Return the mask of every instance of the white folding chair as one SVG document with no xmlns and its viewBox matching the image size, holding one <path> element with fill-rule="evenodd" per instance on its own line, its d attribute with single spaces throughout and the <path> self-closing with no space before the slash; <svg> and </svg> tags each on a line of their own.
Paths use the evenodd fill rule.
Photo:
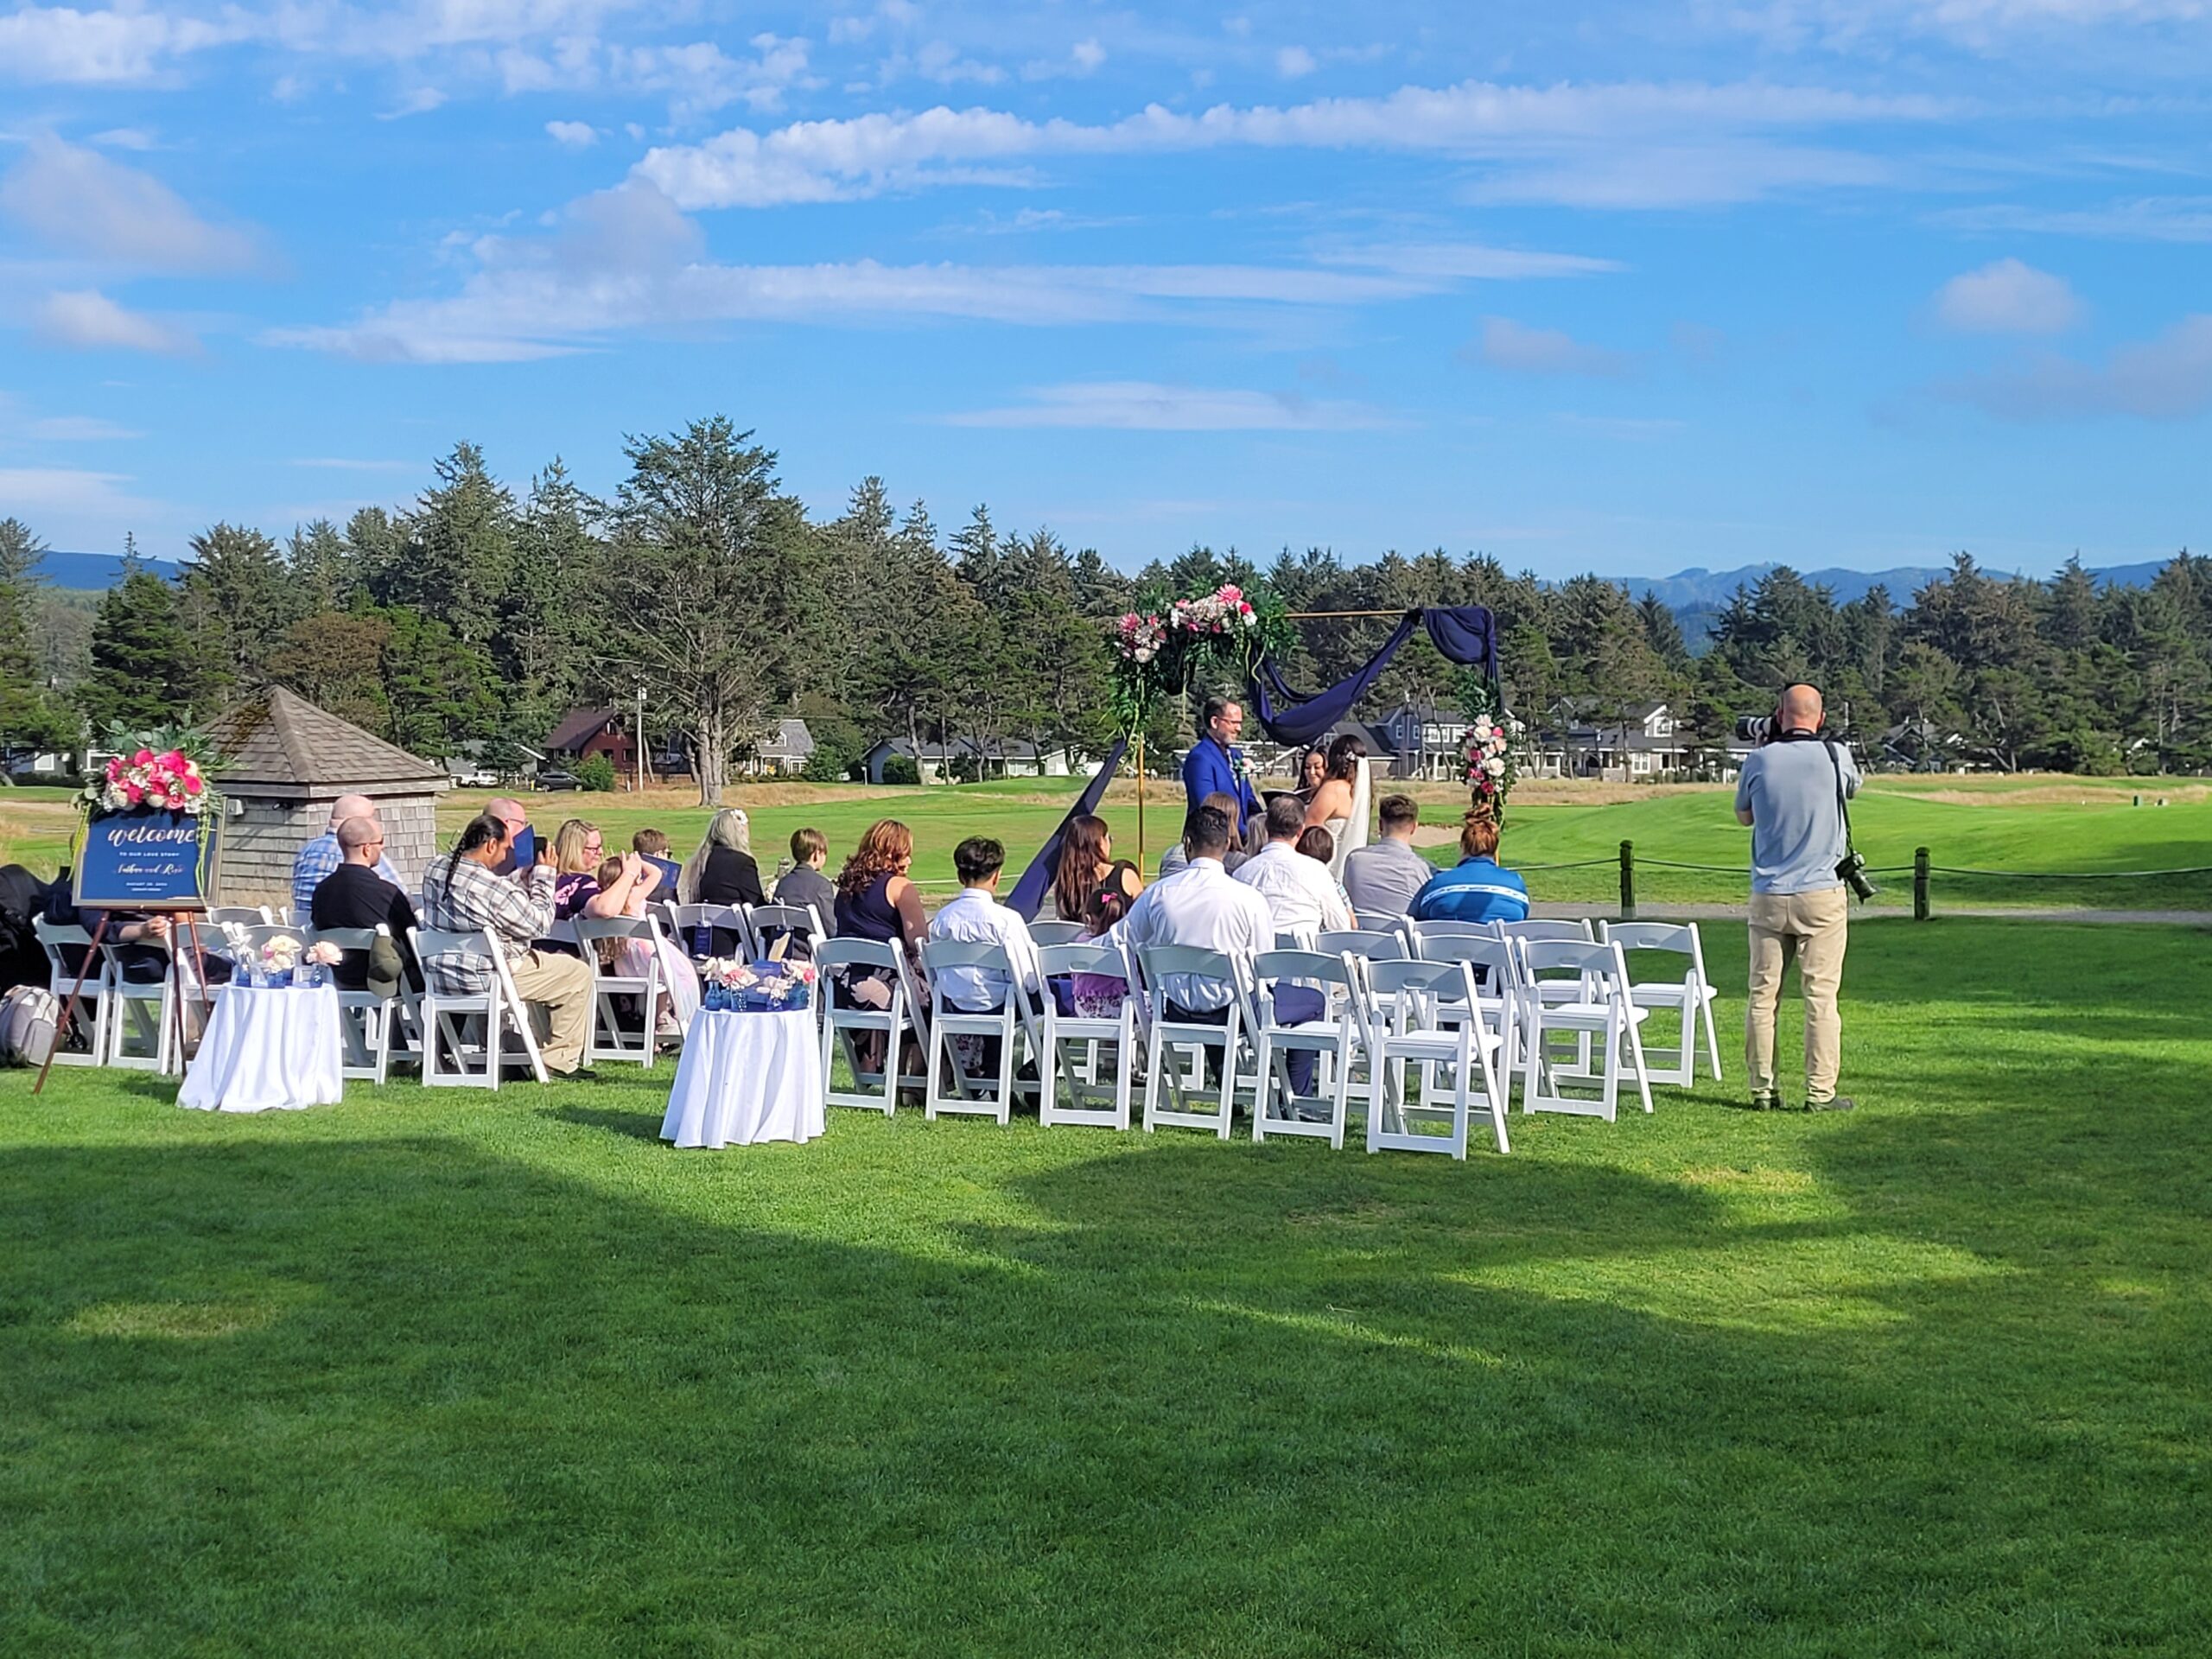
<svg viewBox="0 0 2212 1659">
<path fill-rule="evenodd" d="M 1274 1134 L 1326 1138 L 1333 1149 L 1341 1149 L 1345 1135 L 1351 1073 L 1363 1046 L 1358 1009 L 1361 981 L 1355 958 L 1305 950 L 1278 950 L 1261 954 L 1253 960 L 1248 1018 L 1255 1035 L 1256 1079 L 1252 1134 L 1255 1143 Z M 1319 1020 L 1287 1025 L 1279 1019 L 1280 992 L 1286 984 L 1319 991 L 1325 1003 Z M 1300 1050 L 1316 1055 L 1316 1082 L 1321 1092 L 1300 1095 L 1291 1078 L 1287 1058 Z M 1325 1114 L 1318 1118 L 1306 1114 L 1317 1106 Z"/>
<path fill-rule="evenodd" d="M 740 907 L 753 958 L 769 957 L 776 938 L 788 938 L 801 947 L 794 960 L 810 959 L 814 945 L 829 936 L 818 911 L 812 905 L 800 906 L 767 904 Z"/>
<path fill-rule="evenodd" d="M 73 988 L 79 984 L 79 965 L 84 970 L 70 1032 L 56 1031 L 53 1060 L 55 1065 L 99 1066 L 106 1064 L 109 1051 L 113 973 L 105 952 L 93 950 L 90 935 L 81 925 L 53 924 L 41 917 L 34 918 L 35 933 L 49 964 L 49 989 L 58 1003 L 66 1007 Z M 89 1018 L 89 1027 L 83 1049 L 64 1047 L 65 1039 L 84 1030 Z"/>
<path fill-rule="evenodd" d="M 919 1041 L 921 1028 L 902 950 L 897 944 L 854 938 L 834 938 L 823 941 L 815 957 L 826 1103 L 880 1110 L 887 1117 L 895 1114 L 900 1086 L 920 1086 L 922 1078 L 902 1074 L 902 1051 L 906 1039 Z M 888 1006 L 878 1010 L 851 1001 L 839 982 L 843 978 L 874 971 L 884 976 Z M 885 1058 L 879 1068 L 864 1065 L 856 1038 L 877 1034 L 885 1039 Z M 855 1086 L 840 1091 L 832 1082 L 832 1055 L 842 1050 Z"/>
<path fill-rule="evenodd" d="M 1638 1030 L 1649 1012 L 1631 1003 L 1619 946 L 1614 944 L 1514 940 L 1523 969 L 1522 1021 L 1523 1111 L 1548 1110 L 1616 1119 L 1616 1098 L 1624 1060 L 1638 1084 L 1643 1109 L 1653 1110 Z M 1573 1000 L 1553 1000 L 1541 990 L 1547 974 L 1569 976 L 1554 982 L 1578 987 Z M 1552 1039 L 1563 1036 L 1575 1039 L 1576 1058 L 1564 1063 L 1551 1052 Z M 1567 1092 L 1569 1084 L 1594 1085 L 1595 1096 Z M 1592 1046 L 1602 1052 L 1602 1063 L 1592 1052 Z"/>
<path fill-rule="evenodd" d="M 1145 1041 L 1147 1061 L 1142 1124 L 1147 1134 L 1162 1126 L 1211 1129 L 1224 1141 L 1230 1136 L 1244 1042 L 1243 976 L 1237 963 L 1221 952 L 1185 946 L 1139 946 L 1135 957 L 1147 1005 Z M 1184 1017 L 1200 1011 L 1173 1002 L 1166 990 L 1168 979 L 1211 981 L 1220 985 L 1229 996 L 1221 1023 L 1204 1022 Z M 1206 1091 L 1208 1055 L 1217 1057 L 1221 1079 L 1211 1109 L 1194 1110 L 1192 1096 Z M 1173 1101 L 1171 1107 L 1160 1103 L 1163 1087 Z"/>
<path fill-rule="evenodd" d="M 1421 960 L 1468 966 L 1475 990 L 1473 1007 L 1498 1042 L 1503 1055 L 1501 1064 L 1509 1090 L 1521 1039 L 1521 1003 L 1530 992 L 1522 976 L 1517 944 L 1484 928 L 1474 931 L 1463 931 L 1467 924 L 1426 925 L 1425 928 L 1436 929 L 1421 938 Z M 1447 1024 L 1463 1016 L 1466 1005 L 1459 1001 L 1456 988 L 1447 984 L 1439 993 L 1442 1016 Z"/>
<path fill-rule="evenodd" d="M 1525 941 L 1580 943 L 1592 942 L 1597 938 L 1588 919 L 1532 919 L 1512 923 L 1495 922 L 1488 925 L 1501 937 Z"/>
<path fill-rule="evenodd" d="M 924 940 L 920 948 L 923 972 L 930 986 L 931 1027 L 925 1069 L 925 1112 L 930 1121 L 944 1113 L 994 1116 L 1001 1126 L 1010 1122 L 1023 995 L 1005 948 L 995 944 L 933 938 Z M 996 1008 L 988 1010 L 965 1009 L 950 1001 L 947 993 L 948 973 L 963 968 L 1006 976 L 1008 988 Z M 957 1039 L 963 1036 L 996 1041 L 999 1049 L 995 1090 L 986 1095 L 960 1061 Z M 952 1093 L 940 1091 L 940 1060 L 950 1074 Z"/>
<path fill-rule="evenodd" d="M 670 995 L 662 980 L 658 924 L 653 918 L 594 918 L 578 916 L 573 922 L 575 941 L 590 973 L 592 995 L 585 1048 L 586 1058 L 594 1061 L 634 1062 L 649 1068 L 654 1062 L 658 1014 Z M 606 965 L 599 946 L 603 940 L 617 946 L 633 939 L 645 942 L 645 970 L 642 973 L 622 973 Z M 642 1027 L 635 1043 L 627 1039 L 614 998 L 636 997 L 642 1010 Z"/>
<path fill-rule="evenodd" d="M 1505 1097 L 1494 1062 L 1501 1042 L 1481 1020 L 1464 1018 L 1464 1011 L 1478 995 L 1469 961 L 1381 961 L 1367 964 L 1368 995 L 1360 1005 L 1370 1058 L 1366 1135 L 1368 1151 L 1446 1152 L 1456 1160 L 1465 1160 L 1473 1086 L 1479 1080 L 1500 1154 L 1510 1153 Z M 1417 1071 L 1421 1085 L 1417 1102 L 1407 1090 L 1408 1067 Z M 1441 1123 L 1441 1134 L 1426 1126 Z"/>
<path fill-rule="evenodd" d="M 260 925 L 271 924 L 275 919 L 269 906 L 226 906 L 208 907 L 204 915 L 205 922 L 219 933 L 226 925 Z"/>
<path fill-rule="evenodd" d="M 1332 957 L 1348 955 L 1366 961 L 1407 960 L 1413 955 L 1405 936 L 1396 929 L 1372 929 L 1363 926 L 1359 929 L 1322 931 L 1315 936 L 1312 949 Z"/>
<path fill-rule="evenodd" d="M 751 937 L 739 906 L 703 904 L 669 904 L 663 906 L 665 924 L 680 948 L 696 962 L 714 955 L 712 931 L 718 930 L 736 934 L 735 949 L 748 960 L 753 957 Z M 700 936 L 702 929 L 707 931 L 703 944 Z"/>
<path fill-rule="evenodd" d="M 100 948 L 108 965 L 110 1007 L 105 1065 L 122 1069 L 152 1071 L 162 1074 L 182 1068 L 182 1057 L 175 1052 L 175 968 L 173 963 L 166 965 L 158 982 L 133 982 L 124 977 L 121 943 L 111 937 L 103 938 Z M 174 931 L 165 949 L 188 949 L 181 929 Z"/>
<path fill-rule="evenodd" d="M 1033 942 L 1040 948 L 1077 944 L 1084 930 L 1081 923 L 1054 919 L 1028 922 L 1027 925 Z"/>
<path fill-rule="evenodd" d="M 398 997 L 382 995 L 365 988 L 354 990 L 338 986 L 335 991 L 340 1012 L 341 1076 L 349 1078 L 366 1078 L 380 1085 L 387 1081 L 392 1027 Z M 380 924 L 374 926 L 309 930 L 310 943 L 327 943 L 345 951 L 370 951 L 379 938 L 390 939 L 389 926 Z"/>
<path fill-rule="evenodd" d="M 1059 1013 L 1052 981 L 1080 973 L 1129 980 L 1130 971 L 1122 951 L 1109 946 L 1087 943 L 1039 944 L 1039 957 L 1043 982 L 1039 1048 L 1042 1089 L 1039 1110 L 1041 1128 L 1064 1124 L 1109 1127 L 1126 1130 L 1130 1125 L 1134 1080 L 1139 1060 L 1136 996 L 1132 987 L 1111 1020 Z M 1103 1067 L 1109 1057 L 1113 1062 L 1110 1087 Z M 1058 1103 L 1063 1087 L 1071 1104 Z"/>
<path fill-rule="evenodd" d="M 1697 924 L 1599 923 L 1600 939 L 1618 945 L 1630 976 L 1629 996 L 1637 1007 L 1679 1014 L 1681 1022 L 1679 1046 L 1645 1046 L 1645 1058 L 1673 1056 L 1674 1065 L 1657 1064 L 1649 1072 L 1651 1079 L 1692 1090 L 1696 1081 L 1699 1023 L 1700 1020 L 1713 1078 L 1721 1078 L 1721 1064 L 1713 1012 L 1717 992 L 1707 974 Z M 1634 974 L 1643 957 L 1639 953 L 1670 953 L 1687 958 L 1682 978 L 1636 980 Z"/>
<path fill-rule="evenodd" d="M 502 953 L 486 931 L 454 931 L 418 928 L 410 931 L 410 944 L 424 972 L 426 988 L 420 999 L 421 1080 L 424 1086 L 499 1088 L 505 1065 L 526 1062 L 539 1084 L 548 1080 L 527 1007 L 517 992 Z M 439 989 L 439 968 L 487 974 L 491 983 L 481 992 L 450 992 Z M 504 1037 L 512 1028 L 522 1044 L 519 1055 L 506 1049 Z M 450 1054 L 451 1067 L 441 1066 L 441 1058 Z"/>
</svg>

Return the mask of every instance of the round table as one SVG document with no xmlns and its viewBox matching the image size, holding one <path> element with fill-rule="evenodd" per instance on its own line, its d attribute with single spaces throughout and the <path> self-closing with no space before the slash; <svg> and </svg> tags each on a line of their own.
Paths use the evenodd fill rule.
<svg viewBox="0 0 2212 1659">
<path fill-rule="evenodd" d="M 340 1008 L 334 987 L 268 988 L 234 984 L 214 988 L 212 1011 L 197 1052 L 188 1067 L 178 1103 L 181 1107 L 237 1113 L 296 1109 L 338 1103 L 343 1091 Z"/>
<path fill-rule="evenodd" d="M 824 1133 L 825 1110 L 818 1028 L 812 1012 L 747 1013 L 702 1009 L 690 1021 L 659 1135 L 682 1147 L 718 1147 L 771 1141 L 806 1141 Z"/>
</svg>

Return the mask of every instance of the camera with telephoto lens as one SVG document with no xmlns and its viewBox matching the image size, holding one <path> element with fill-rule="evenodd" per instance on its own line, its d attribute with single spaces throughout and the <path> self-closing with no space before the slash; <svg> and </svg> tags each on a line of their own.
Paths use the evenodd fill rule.
<svg viewBox="0 0 2212 1659">
<path fill-rule="evenodd" d="M 1840 859 L 1835 868 L 1835 874 L 1851 890 L 1861 902 L 1868 901 L 1878 890 L 1866 874 L 1866 865 L 1864 857 L 1855 850 L 1850 850 Z"/>
<path fill-rule="evenodd" d="M 1774 721 L 1770 715 L 1738 716 L 1735 723 L 1735 736 L 1738 741 L 1762 746 L 1771 741 L 1774 732 Z"/>
</svg>

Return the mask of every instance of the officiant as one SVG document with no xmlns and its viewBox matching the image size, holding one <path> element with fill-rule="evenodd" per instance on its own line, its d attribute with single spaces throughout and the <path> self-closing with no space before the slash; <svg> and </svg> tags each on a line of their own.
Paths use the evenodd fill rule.
<svg viewBox="0 0 2212 1659">
<path fill-rule="evenodd" d="M 1216 695 L 1207 698 L 1202 709 L 1202 734 L 1185 756 L 1182 770 L 1187 808 L 1195 810 L 1214 793 L 1226 794 L 1237 803 L 1238 813 L 1232 828 L 1235 841 L 1241 844 L 1248 826 L 1257 819 L 1261 807 L 1243 751 L 1235 745 L 1245 718 L 1242 704 L 1231 698 Z"/>
</svg>

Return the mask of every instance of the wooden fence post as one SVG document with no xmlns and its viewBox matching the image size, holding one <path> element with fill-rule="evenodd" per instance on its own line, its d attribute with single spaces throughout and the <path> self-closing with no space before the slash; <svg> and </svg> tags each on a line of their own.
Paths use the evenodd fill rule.
<svg viewBox="0 0 2212 1659">
<path fill-rule="evenodd" d="M 1621 919 L 1632 922 L 1637 917 L 1633 848 L 1632 841 L 1624 839 L 1619 844 L 1619 888 Z"/>
<path fill-rule="evenodd" d="M 1916 921 L 1923 922 L 1929 919 L 1930 849 L 1923 846 L 1916 849 L 1913 869 L 1913 917 Z"/>
</svg>

